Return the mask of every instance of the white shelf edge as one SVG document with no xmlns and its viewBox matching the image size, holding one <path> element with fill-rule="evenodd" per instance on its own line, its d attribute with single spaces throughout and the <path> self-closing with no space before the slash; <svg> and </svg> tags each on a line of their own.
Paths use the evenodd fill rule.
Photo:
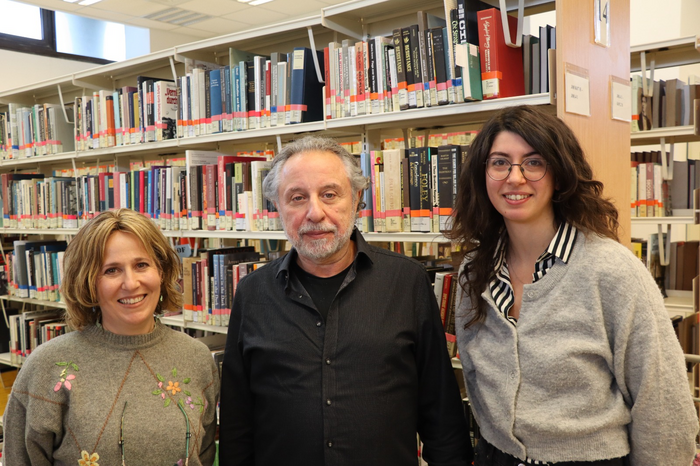
<svg viewBox="0 0 700 466">
<path fill-rule="evenodd" d="M 41 305 L 49 307 L 53 307 L 62 309 L 66 309 L 66 305 L 64 302 L 60 302 L 41 300 L 29 298 L 22 298 L 11 296 L 6 295 L 2 295 L 0 298 L 1 300 L 31 304 Z"/>
<path fill-rule="evenodd" d="M 695 136 L 693 124 L 686 126 L 680 126 L 664 128 L 660 128 L 644 131 L 631 132 L 631 141 L 641 140 L 666 138 L 681 137 L 690 137 Z"/>
<path fill-rule="evenodd" d="M 182 316 L 162 316 L 159 318 L 163 324 L 183 328 L 200 330 L 213 332 L 214 333 L 226 334 L 228 330 L 228 327 L 216 326 L 193 322 L 185 322 Z"/>
<path fill-rule="evenodd" d="M 631 221 L 632 225 L 674 225 L 678 224 L 685 225 L 689 225 L 694 224 L 694 218 L 692 217 L 682 216 L 684 217 L 631 217 Z"/>
</svg>

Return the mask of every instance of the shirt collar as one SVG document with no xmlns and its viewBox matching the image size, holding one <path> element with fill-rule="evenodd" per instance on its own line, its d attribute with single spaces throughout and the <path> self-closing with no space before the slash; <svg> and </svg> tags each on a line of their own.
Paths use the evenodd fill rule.
<svg viewBox="0 0 700 466">
<path fill-rule="evenodd" d="M 577 228 L 567 222 L 561 222 L 556 233 L 546 249 L 540 256 L 536 262 L 540 262 L 550 256 L 558 258 L 565 263 L 568 263 L 576 238 Z M 495 255 L 495 265 L 494 269 L 497 274 L 501 270 L 505 261 L 508 238 L 506 229 L 501 236 L 497 245 Z"/>
</svg>

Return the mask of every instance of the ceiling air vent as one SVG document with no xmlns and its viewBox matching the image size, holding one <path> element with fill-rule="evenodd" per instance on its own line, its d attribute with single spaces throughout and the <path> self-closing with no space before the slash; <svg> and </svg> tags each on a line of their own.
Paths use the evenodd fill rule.
<svg viewBox="0 0 700 466">
<path fill-rule="evenodd" d="M 151 20 L 163 22 L 179 26 L 188 26 L 211 18 L 211 16 L 192 11 L 175 8 L 168 8 L 163 10 L 143 16 L 143 18 Z M 157 3 L 167 3 L 158 1 Z"/>
</svg>

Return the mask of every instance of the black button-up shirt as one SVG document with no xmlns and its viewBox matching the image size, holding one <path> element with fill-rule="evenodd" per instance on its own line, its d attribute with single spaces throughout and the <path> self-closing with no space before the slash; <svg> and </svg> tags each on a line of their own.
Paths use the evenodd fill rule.
<svg viewBox="0 0 700 466">
<path fill-rule="evenodd" d="M 223 368 L 220 413 L 220 456 L 222 465 L 293 466 L 415 466 L 417 461 L 416 431 L 424 442 L 423 455 L 431 466 L 464 466 L 471 461 L 472 453 L 457 384 L 447 353 L 444 332 L 430 282 L 422 266 L 411 259 L 367 244 L 359 233 L 355 231 L 353 238 L 357 245 L 357 253 L 324 322 L 308 294 L 291 271 L 291 263 L 296 257 L 295 250 L 244 278 L 238 286 L 231 315 Z"/>
</svg>

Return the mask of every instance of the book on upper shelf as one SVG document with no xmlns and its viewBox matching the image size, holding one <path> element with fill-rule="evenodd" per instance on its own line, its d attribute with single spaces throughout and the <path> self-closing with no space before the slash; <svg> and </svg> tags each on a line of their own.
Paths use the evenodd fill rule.
<svg viewBox="0 0 700 466">
<path fill-rule="evenodd" d="M 522 54 L 520 49 L 512 48 L 507 46 L 504 37 L 500 11 L 495 8 L 480 10 L 477 14 L 479 25 L 479 36 L 483 93 L 484 99 L 490 99 L 522 95 L 525 93 L 524 84 Z M 517 19 L 509 15 L 508 20 L 511 34 L 517 30 Z"/>
</svg>

